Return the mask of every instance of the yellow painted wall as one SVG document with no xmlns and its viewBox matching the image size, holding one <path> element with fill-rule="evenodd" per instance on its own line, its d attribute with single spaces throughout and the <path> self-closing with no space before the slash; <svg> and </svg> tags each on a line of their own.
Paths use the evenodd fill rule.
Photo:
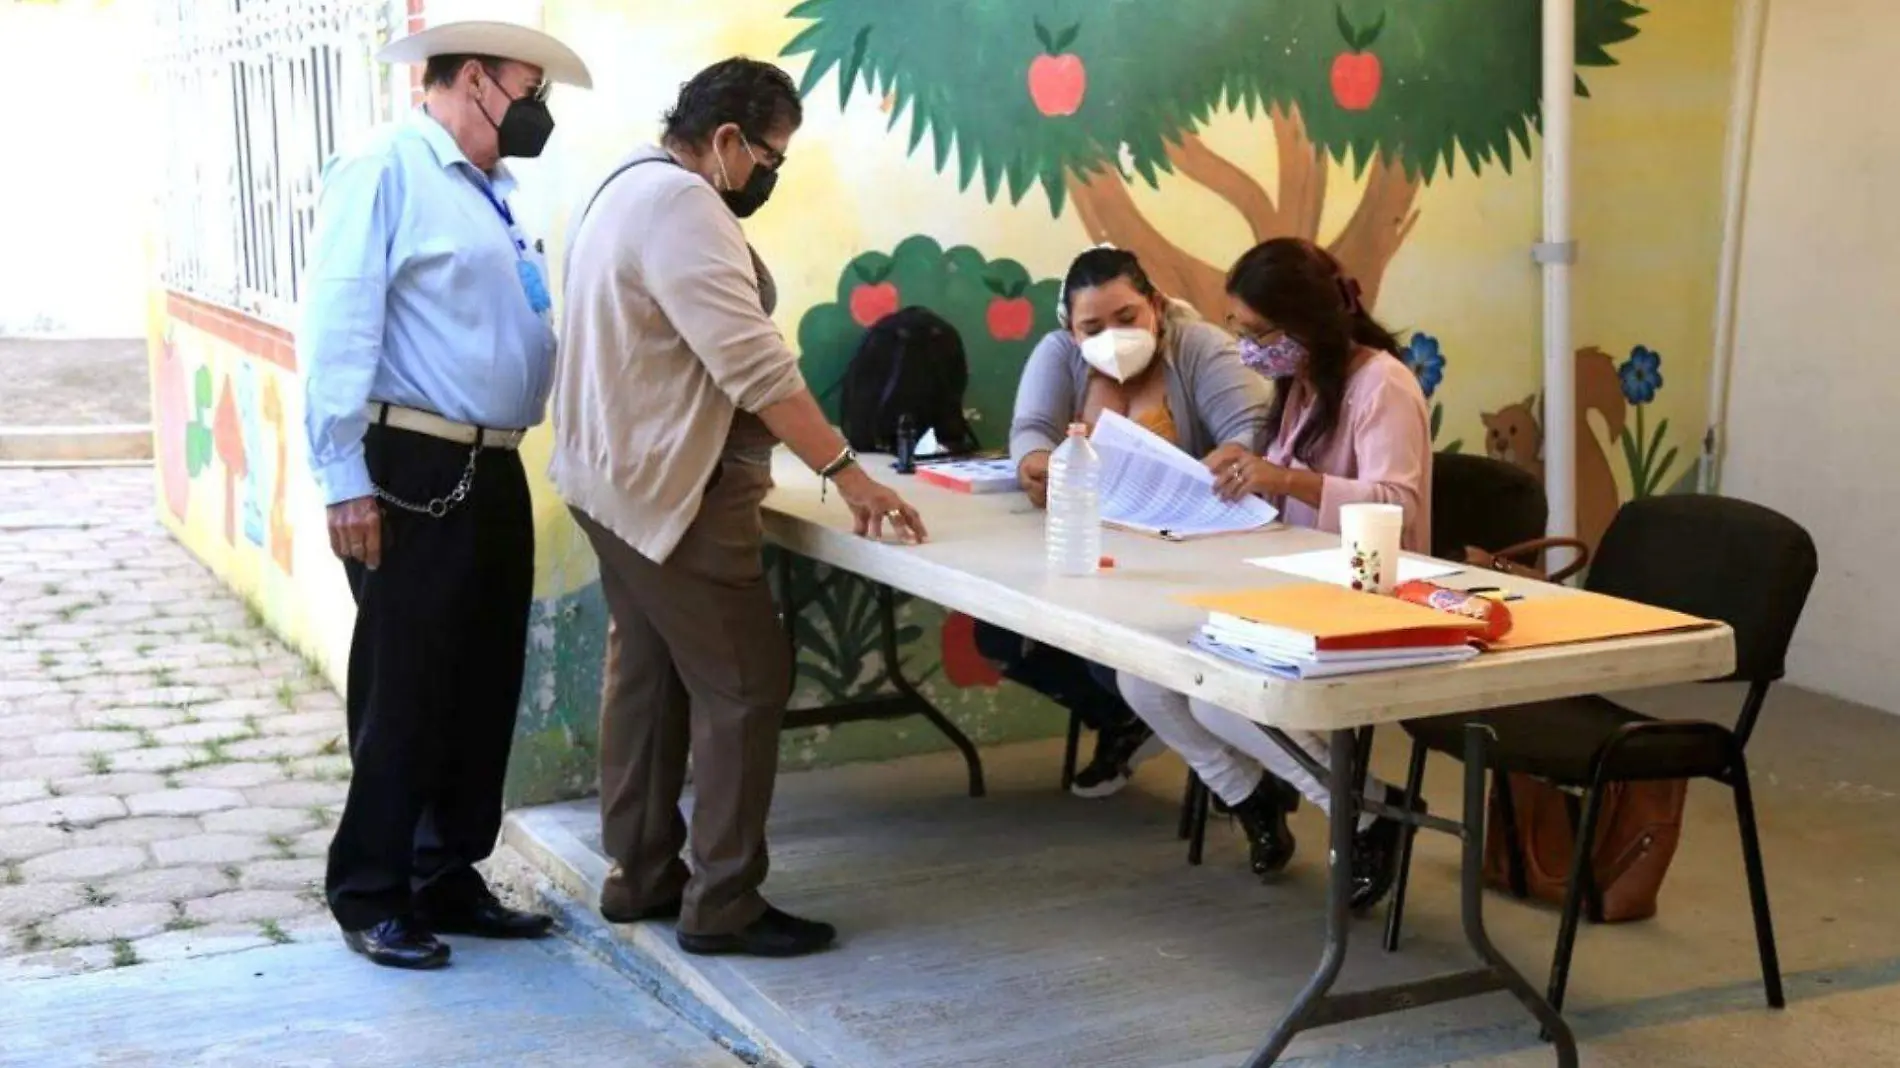
<svg viewBox="0 0 1900 1068">
<path fill-rule="evenodd" d="M 1583 397 L 1592 408 L 1580 482 L 1584 525 L 1605 523 L 1619 499 L 1637 491 L 1670 491 L 1692 470 L 1702 431 L 1720 234 L 1721 156 L 1727 112 L 1733 13 L 1728 0 L 1677 0 L 1635 17 L 1636 36 L 1609 47 L 1616 65 L 1584 70 L 1592 96 L 1577 103 L 1577 336 Z M 778 321 L 788 337 L 816 339 L 823 350 L 802 352 L 816 387 L 827 387 L 856 327 L 838 302 L 855 265 L 882 269 L 891 254 L 931 286 L 968 267 L 1032 284 L 1046 324 L 1052 279 L 1092 240 L 1073 197 L 1056 217 L 1040 188 L 1015 203 L 958 188 L 956 151 L 940 173 L 929 142 L 909 152 L 907 114 L 893 131 L 878 95 L 858 90 L 842 108 L 835 73 L 816 84 L 775 199 L 745 229 L 779 281 Z M 1533 138 L 1530 157 L 1514 146 L 1513 165 L 1473 173 L 1462 155 L 1416 193 L 1416 223 L 1384 267 L 1376 311 L 1390 326 L 1422 334 L 1444 360 L 1432 400 L 1443 409 L 1438 447 L 1488 448 L 1537 469 L 1536 407 L 1523 402 L 1540 387 L 1539 281 L 1529 252 L 1539 233 L 1541 187 Z M 544 159 L 520 163 L 519 215 L 546 236 L 554 264 L 571 216 L 617 159 L 653 136 L 681 81 L 732 53 L 774 58 L 810 21 L 786 17 L 793 0 L 547 0 L 543 24 L 583 52 L 597 79 L 592 93 L 563 87 L 552 98 L 559 127 Z M 571 792 L 589 785 L 604 614 L 593 557 L 543 476 L 550 437 L 543 427 L 524 446 L 537 505 L 537 581 L 516 773 L 519 797 Z M 351 615 L 339 568 L 329 556 L 297 432 L 287 436 L 289 567 L 277 564 L 268 523 L 263 546 L 225 532 L 223 461 L 214 454 L 187 483 L 185 516 L 170 520 L 185 540 L 339 679 Z M 981 741 L 1052 731 L 1060 721 L 1016 692 L 997 688 L 958 627 L 929 606 L 910 605 L 906 651 L 934 699 Z M 1157 189 L 1133 180 L 1127 211 L 1144 218 L 1179 256 L 1221 269 L 1255 240 L 1239 211 L 1191 179 L 1162 174 Z M 275 382 L 284 426 L 297 428 L 302 411 L 291 375 L 167 314 L 162 300 L 154 306 L 154 351 L 160 392 L 170 367 L 187 378 L 208 367 L 216 393 L 248 363 L 260 387 Z M 1282 164 L 1269 121 L 1217 108 L 1196 131 L 1208 149 L 1275 192 Z M 889 754 L 937 744 L 927 728 L 871 724 L 788 737 L 786 755 L 794 763 Z M 1016 365 L 1036 339 L 992 340 L 980 312 L 960 326 L 973 344 L 973 392 L 989 389 L 987 440 L 1000 442 Z M 807 660 L 799 699 L 821 700 L 871 683 L 877 666 L 856 650 L 823 664 Z M 1316 237 L 1328 242 L 1347 228 L 1371 180 L 1331 163 Z M 1662 389 L 1627 393 L 1616 373 L 1638 345 L 1661 355 Z M 159 439 L 167 479 L 188 444 L 191 412 L 167 420 L 161 391 Z M 1673 460 L 1636 487 L 1619 431 L 1638 431 L 1640 451 Z M 915 0 L 850 1 L 886 20 L 877 33 L 902 33 Z M 1345 47 L 1330 15 L 1310 24 L 1332 50 Z M 1140 13 L 1136 0 L 1122 0 L 1073 15 Z M 1362 29 L 1378 6 L 1370 0 L 1344 2 Z M 997 81 L 995 94 L 1024 94 L 1020 71 Z M 1154 57 L 1190 73 L 1203 57 L 1193 54 Z M 990 0 L 969 1 L 995 19 L 1018 9 Z M 1512 68 L 1535 72 L 1535 34 Z M 1448 7 L 1394 18 L 1470 17 Z M 1322 75 L 1311 107 L 1332 107 Z M 795 78 L 804 74 L 804 57 L 783 60 Z M 1381 90 L 1402 101 L 1405 88 L 1396 78 Z M 1186 8 L 1155 0 L 1156 18 Z M 1208 51 L 1220 44 L 1221 25 L 1208 26 Z M 945 47 L 988 48 L 984 41 L 955 41 Z"/>
</svg>

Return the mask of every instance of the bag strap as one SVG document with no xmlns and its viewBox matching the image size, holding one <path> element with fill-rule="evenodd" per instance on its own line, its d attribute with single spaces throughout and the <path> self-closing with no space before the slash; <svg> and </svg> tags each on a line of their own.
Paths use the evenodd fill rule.
<svg viewBox="0 0 1900 1068">
<path fill-rule="evenodd" d="M 579 216 L 575 219 L 569 232 L 570 238 L 564 259 L 563 270 L 565 276 L 571 263 L 571 258 L 574 242 L 572 238 L 578 234 L 581 226 L 597 201 L 611 183 L 633 168 L 650 163 L 664 163 L 675 166 L 681 166 L 669 156 L 657 156 L 633 160 L 621 164 L 602 181 L 590 197 Z"/>
<path fill-rule="evenodd" d="M 1492 552 L 1473 547 L 1466 547 L 1467 562 L 1488 569 L 1539 578 L 1554 583 L 1561 583 L 1585 569 L 1590 562 L 1591 552 L 1588 544 L 1579 539 L 1566 537 L 1546 537 L 1526 541 Z M 1578 557 L 1570 564 L 1553 574 L 1546 574 L 1524 560 L 1558 548 L 1572 549 Z"/>
</svg>

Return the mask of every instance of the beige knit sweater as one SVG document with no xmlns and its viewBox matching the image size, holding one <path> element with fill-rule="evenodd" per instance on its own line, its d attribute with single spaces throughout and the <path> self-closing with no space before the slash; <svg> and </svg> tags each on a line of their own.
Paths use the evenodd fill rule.
<svg viewBox="0 0 1900 1068">
<path fill-rule="evenodd" d="M 805 388 L 798 361 L 763 307 L 758 272 L 737 220 L 711 185 L 689 171 L 661 160 L 633 167 L 608 182 L 571 237 L 564 286 L 563 320 L 550 411 L 556 441 L 548 474 L 563 498 L 655 562 L 665 562 L 697 514 L 703 492 L 719 460 L 737 409 L 757 413 Z M 648 145 L 627 159 L 665 159 L 663 150 Z"/>
</svg>

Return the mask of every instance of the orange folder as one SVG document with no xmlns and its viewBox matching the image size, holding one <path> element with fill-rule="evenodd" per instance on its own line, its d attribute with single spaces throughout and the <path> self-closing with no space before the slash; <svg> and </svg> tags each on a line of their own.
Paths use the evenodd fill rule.
<svg viewBox="0 0 1900 1068">
<path fill-rule="evenodd" d="M 1537 595 L 1508 603 L 1514 627 L 1505 637 L 1486 646 L 1490 651 L 1508 651 L 1657 634 L 1716 626 L 1715 622 L 1658 607 L 1588 592 Z"/>
<path fill-rule="evenodd" d="M 1181 602 L 1207 610 L 1213 616 L 1240 621 L 1278 646 L 1324 651 L 1455 646 L 1470 640 L 1484 626 L 1480 622 L 1387 597 L 1358 592 L 1331 583 L 1301 583 L 1270 588 L 1183 597 Z"/>
</svg>

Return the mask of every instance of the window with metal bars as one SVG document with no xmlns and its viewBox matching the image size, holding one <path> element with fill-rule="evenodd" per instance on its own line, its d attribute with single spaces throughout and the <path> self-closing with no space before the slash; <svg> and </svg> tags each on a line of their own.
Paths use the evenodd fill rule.
<svg viewBox="0 0 1900 1068">
<path fill-rule="evenodd" d="M 393 116 L 392 75 L 373 59 L 399 14 L 390 0 L 156 0 L 158 54 L 153 75 L 165 118 L 159 254 L 162 282 L 167 288 L 226 306 L 279 325 L 292 326 L 322 168 L 338 149 Z"/>
</svg>

